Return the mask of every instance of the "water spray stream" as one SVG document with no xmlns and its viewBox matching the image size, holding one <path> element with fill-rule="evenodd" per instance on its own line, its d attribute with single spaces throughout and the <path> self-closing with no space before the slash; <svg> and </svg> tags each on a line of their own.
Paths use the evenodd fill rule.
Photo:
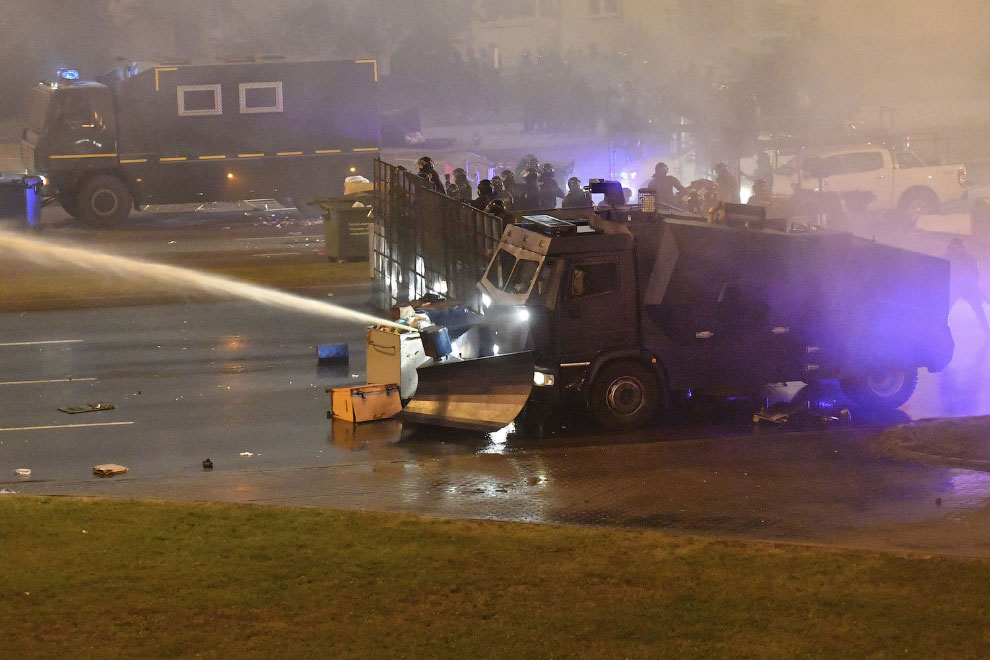
<svg viewBox="0 0 990 660">
<path fill-rule="evenodd" d="M 278 308 L 363 324 L 375 324 L 404 330 L 408 327 L 368 314 L 325 302 L 306 298 L 264 287 L 190 269 L 170 265 L 154 263 L 30 238 L 18 234 L 0 231 L 0 251 L 12 252 L 16 257 L 49 267 L 56 263 L 132 279 L 138 278 L 151 281 L 168 288 L 197 291 L 221 297 L 235 297 Z"/>
</svg>

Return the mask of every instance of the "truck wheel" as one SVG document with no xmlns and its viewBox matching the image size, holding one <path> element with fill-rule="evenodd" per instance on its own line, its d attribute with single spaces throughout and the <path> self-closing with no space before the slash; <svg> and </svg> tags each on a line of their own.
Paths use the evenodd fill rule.
<svg viewBox="0 0 990 660">
<path fill-rule="evenodd" d="M 919 215 L 927 215 L 939 213 L 939 202 L 938 198 L 934 192 L 928 189 L 922 188 L 905 191 L 899 202 L 898 209 L 905 218 L 913 223 Z"/>
<path fill-rule="evenodd" d="M 839 380 L 843 391 L 854 404 L 869 409 L 890 409 L 897 408 L 907 402 L 914 392 L 918 381 L 918 368 L 900 368 L 892 367 L 874 369 L 864 374 Z"/>
<path fill-rule="evenodd" d="M 83 221 L 95 224 L 111 225 L 118 224 L 127 218 L 133 203 L 131 195 L 125 184 L 116 176 L 105 174 L 99 174 L 86 180 L 80 188 L 76 198 L 77 217 Z"/>
<path fill-rule="evenodd" d="M 659 403 L 659 388 L 656 377 L 647 367 L 635 361 L 622 361 L 610 364 L 602 369 L 593 384 L 590 392 L 589 407 L 596 422 L 605 428 L 612 430 L 623 430 L 642 426 L 653 418 L 657 411 Z"/>
<path fill-rule="evenodd" d="M 78 217 L 78 210 L 76 205 L 77 195 L 74 191 L 64 192 L 60 191 L 57 195 L 56 198 L 61 207 L 72 217 Z"/>
</svg>

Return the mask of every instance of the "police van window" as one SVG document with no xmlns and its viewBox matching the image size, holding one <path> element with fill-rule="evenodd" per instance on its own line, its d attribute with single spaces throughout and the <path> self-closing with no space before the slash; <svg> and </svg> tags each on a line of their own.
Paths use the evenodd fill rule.
<svg viewBox="0 0 990 660">
<path fill-rule="evenodd" d="M 617 290 L 617 271 L 615 263 L 598 263 L 596 264 L 584 264 L 576 265 L 572 268 L 570 293 L 572 298 L 580 298 L 603 294 Z"/>
<path fill-rule="evenodd" d="M 874 171 L 882 169 L 884 165 L 882 153 L 871 151 L 845 154 L 842 160 L 842 173 L 854 173 Z"/>
<path fill-rule="evenodd" d="M 504 290 L 508 293 L 515 294 L 525 294 L 529 292 L 537 271 L 539 262 L 527 259 L 519 259 L 516 264 Z"/>
<path fill-rule="evenodd" d="M 222 105 L 221 86 L 217 84 L 207 85 L 177 85 L 177 103 L 179 116 L 214 116 L 222 114 Z"/>
<path fill-rule="evenodd" d="M 239 84 L 239 94 L 240 112 L 243 114 L 274 113 L 283 111 L 283 105 L 282 82 L 256 82 Z"/>
<path fill-rule="evenodd" d="M 502 290 L 505 286 L 511 273 L 516 260 L 515 256 L 504 250 L 499 250 L 489 269 L 486 279 L 493 285 L 496 290 Z"/>
</svg>

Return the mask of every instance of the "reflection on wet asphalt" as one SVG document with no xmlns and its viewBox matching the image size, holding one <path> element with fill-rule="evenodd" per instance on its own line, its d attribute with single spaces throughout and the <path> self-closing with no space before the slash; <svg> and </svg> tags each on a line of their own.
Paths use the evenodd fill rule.
<svg viewBox="0 0 990 660">
<path fill-rule="evenodd" d="M 818 406 L 787 425 L 755 424 L 747 401 L 721 403 L 701 398 L 678 402 L 675 421 L 620 436 L 592 430 L 588 420 L 576 414 L 538 440 L 509 430 L 490 435 L 424 427 L 406 427 L 394 420 L 355 425 L 326 420 L 326 388 L 363 381 L 363 330 L 289 314 L 263 312 L 239 302 L 190 305 L 5 315 L 1 341 L 77 336 L 83 343 L 4 352 L 5 381 L 70 375 L 99 377 L 97 381 L 7 389 L 2 404 L 5 426 L 64 423 L 56 405 L 108 399 L 119 407 L 98 415 L 97 421 L 132 420 L 134 426 L 0 435 L 0 485 L 25 493 L 67 493 L 400 511 L 427 515 L 564 524 L 610 525 L 781 540 L 845 544 L 990 556 L 990 474 L 896 460 L 875 450 L 872 441 L 880 428 L 925 416 L 990 414 L 987 349 L 970 309 L 957 305 L 949 318 L 958 344 L 954 360 L 942 374 L 921 374 L 917 393 L 902 410 L 877 418 L 853 409 L 850 423 L 829 420 L 847 404 L 835 387 L 805 394 Z M 353 367 L 320 367 L 314 359 L 315 344 L 348 342 Z M 102 480 L 90 475 L 93 464 L 116 461 L 132 468 L 125 476 Z M 11 472 L 18 467 L 34 468 L 32 480 L 17 480 Z M 217 468 L 204 473 L 200 462 L 210 456 Z M 776 392 L 777 396 L 799 396 L 796 387 Z"/>
</svg>

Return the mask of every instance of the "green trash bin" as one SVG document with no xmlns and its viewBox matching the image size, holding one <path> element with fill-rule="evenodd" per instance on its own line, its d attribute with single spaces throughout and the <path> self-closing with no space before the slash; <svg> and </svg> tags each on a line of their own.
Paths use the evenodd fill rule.
<svg viewBox="0 0 990 660">
<path fill-rule="evenodd" d="M 373 223 L 371 201 L 371 196 L 356 194 L 347 197 L 321 200 L 327 258 L 332 261 L 369 261 L 371 227 Z M 363 206 L 354 207 L 355 202 L 360 202 Z"/>
</svg>

